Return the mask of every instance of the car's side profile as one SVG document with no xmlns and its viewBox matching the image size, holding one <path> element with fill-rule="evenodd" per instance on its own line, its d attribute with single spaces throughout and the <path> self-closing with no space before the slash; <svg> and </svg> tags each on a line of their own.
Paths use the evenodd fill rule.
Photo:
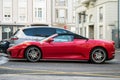
<svg viewBox="0 0 120 80">
<path fill-rule="evenodd" d="M 30 41 L 24 42 L 15 46 L 9 48 L 8 51 L 11 57 L 14 58 L 25 58 L 30 61 L 33 62 L 34 62 L 38 61 L 42 59 L 63 60 L 86 60 L 90 61 L 94 63 L 102 63 L 106 61 L 106 60 L 110 60 L 114 58 L 115 54 L 114 42 L 113 44 L 113 42 L 98 40 L 94 40 L 86 38 L 76 34 L 55 34 L 53 35 L 48 37 L 40 41 Z"/>
</svg>

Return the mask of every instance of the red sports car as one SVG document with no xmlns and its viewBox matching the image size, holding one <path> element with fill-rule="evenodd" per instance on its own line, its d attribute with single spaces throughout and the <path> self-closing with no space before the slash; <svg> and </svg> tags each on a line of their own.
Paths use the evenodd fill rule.
<svg viewBox="0 0 120 80">
<path fill-rule="evenodd" d="M 110 60 L 114 58 L 115 54 L 115 50 L 114 43 L 113 41 L 109 42 L 111 41 L 95 40 L 86 38 L 76 34 L 55 34 L 53 35 L 48 37 L 40 41 L 30 41 L 24 42 L 15 46 L 8 48 L 8 52 L 12 58 L 25 58 L 29 61 L 34 62 L 36 62 L 42 59 L 48 60 L 52 59 L 53 60 L 86 60 L 90 61 L 94 63 L 102 63 L 106 61 L 106 60 Z"/>
</svg>

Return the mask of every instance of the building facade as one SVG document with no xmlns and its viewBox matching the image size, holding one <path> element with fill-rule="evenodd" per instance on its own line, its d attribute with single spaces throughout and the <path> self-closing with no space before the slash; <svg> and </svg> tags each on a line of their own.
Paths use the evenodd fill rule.
<svg viewBox="0 0 120 80">
<path fill-rule="evenodd" d="M 117 38 L 117 36 L 114 31 L 117 29 L 117 25 L 116 25 L 118 21 L 118 1 L 116 0 L 76 0 L 75 4 L 76 4 L 75 8 L 76 16 L 76 25 L 77 33 L 78 33 L 89 38 L 96 39 L 112 40 L 115 38 Z"/>
<path fill-rule="evenodd" d="M 18 28 L 28 26 L 32 24 L 38 24 L 36 23 L 42 24 L 40 23 L 45 24 L 50 24 L 49 17 L 50 14 L 47 13 L 51 13 L 46 10 L 48 7 L 49 9 L 50 4 L 49 6 L 46 1 L 48 0 L 0 0 L 0 40 L 3 39 L 8 39 Z"/>
<path fill-rule="evenodd" d="M 62 28 L 68 29 L 72 31 L 87 37 L 89 38 L 96 39 L 112 40 L 116 41 L 118 35 L 117 34 L 118 11 L 118 1 L 116 0 L 0 0 L 0 40 L 10 38 L 11 35 L 19 28 L 28 26 L 32 24 L 45 24 L 51 26 L 64 27 Z"/>
<path fill-rule="evenodd" d="M 72 4 L 76 1 L 74 0 L 53 0 L 52 4 L 53 2 L 52 9 L 53 11 L 52 12 L 53 16 L 52 14 L 52 20 L 53 18 L 52 22 L 54 26 L 62 26 L 60 27 L 64 26 L 63 27 L 68 29 L 74 32 L 75 32 L 75 11 L 74 4 Z"/>
<path fill-rule="evenodd" d="M 66 28 L 75 32 L 75 14 L 73 6 L 73 1 L 75 0 L 0 0 L 0 40 L 5 39 L 11 38 L 9 37 L 19 28 L 31 25 L 32 24 L 45 24 L 51 26 L 56 26 Z"/>
</svg>

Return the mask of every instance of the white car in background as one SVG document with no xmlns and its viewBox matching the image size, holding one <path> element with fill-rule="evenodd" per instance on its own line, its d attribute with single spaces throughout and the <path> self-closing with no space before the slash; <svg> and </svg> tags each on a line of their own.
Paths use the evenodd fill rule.
<svg viewBox="0 0 120 80">
<path fill-rule="evenodd" d="M 47 37 L 56 33 L 58 34 L 63 33 L 67 33 L 65 34 L 69 33 L 67 34 L 71 33 L 73 33 L 65 29 L 55 27 L 43 26 L 29 26 L 31 27 L 26 27 L 19 29 L 15 32 L 11 38 L 10 45 L 11 46 L 13 46 L 25 41 L 39 41 L 46 37 Z"/>
</svg>

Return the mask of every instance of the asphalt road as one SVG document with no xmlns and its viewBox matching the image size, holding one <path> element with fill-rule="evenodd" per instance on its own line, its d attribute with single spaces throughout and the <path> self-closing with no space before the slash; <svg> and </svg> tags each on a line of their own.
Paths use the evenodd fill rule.
<svg viewBox="0 0 120 80">
<path fill-rule="evenodd" d="M 120 50 L 117 50 L 116 52 L 116 56 L 114 60 L 106 62 L 107 63 L 101 64 L 91 64 L 85 61 L 42 61 L 35 63 L 28 62 L 25 60 L 11 60 L 7 63 L 2 65 L 0 65 L 0 80 L 97 80 L 120 80 Z"/>
</svg>

